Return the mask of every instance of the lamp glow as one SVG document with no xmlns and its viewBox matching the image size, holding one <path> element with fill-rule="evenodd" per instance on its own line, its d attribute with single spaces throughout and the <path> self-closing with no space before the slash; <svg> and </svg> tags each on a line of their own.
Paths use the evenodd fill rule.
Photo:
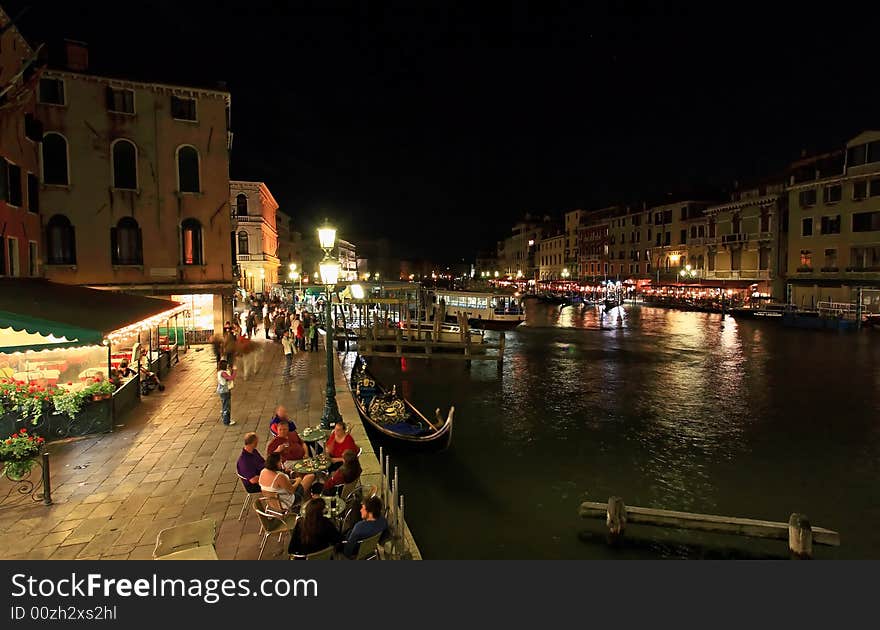
<svg viewBox="0 0 880 630">
<path fill-rule="evenodd" d="M 327 285 L 335 285 L 338 281 L 340 269 L 340 265 L 334 260 L 330 259 L 326 259 L 319 264 L 320 271 L 320 276 L 323 283 Z"/>
<path fill-rule="evenodd" d="M 356 299 L 364 299 L 365 295 L 364 289 L 362 285 L 358 284 L 354 284 L 350 286 L 352 296 Z"/>
<path fill-rule="evenodd" d="M 328 250 L 333 248 L 336 238 L 336 229 L 327 225 L 326 225 L 318 230 L 320 245 L 322 249 Z"/>
</svg>

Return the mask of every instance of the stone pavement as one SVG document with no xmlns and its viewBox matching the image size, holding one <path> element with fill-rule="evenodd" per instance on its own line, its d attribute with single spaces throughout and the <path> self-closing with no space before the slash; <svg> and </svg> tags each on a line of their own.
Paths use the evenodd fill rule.
<svg viewBox="0 0 880 630">
<path fill-rule="evenodd" d="M 246 432 L 255 431 L 260 437 L 259 451 L 265 452 L 268 423 L 278 403 L 286 406 L 299 429 L 318 425 L 323 407 L 326 366 L 325 352 L 300 353 L 294 357 L 294 375 L 288 382 L 283 377 L 283 357 L 280 344 L 255 337 L 261 346 L 256 373 L 237 379 L 232 398 L 232 417 L 238 424 L 227 428 L 220 423 L 220 403 L 215 391 L 215 364 L 211 346 L 193 346 L 165 378 L 166 391 L 149 394 L 110 434 L 50 445 L 53 506 L 23 505 L 0 509 L 1 559 L 150 559 L 160 529 L 205 518 L 215 518 L 218 527 L 217 552 L 221 559 L 257 559 L 260 539 L 258 518 L 252 512 L 239 522 L 238 517 L 246 495 L 236 475 L 235 465 Z M 340 369 L 336 363 L 337 400 L 343 417 L 351 425 L 353 437 L 362 450 L 363 486 L 379 485 L 379 464 L 358 417 Z M 269 538 L 263 558 L 286 558 L 286 539 L 282 546 L 274 536 Z M 420 557 L 408 531 L 409 546 L 416 558 Z"/>
</svg>

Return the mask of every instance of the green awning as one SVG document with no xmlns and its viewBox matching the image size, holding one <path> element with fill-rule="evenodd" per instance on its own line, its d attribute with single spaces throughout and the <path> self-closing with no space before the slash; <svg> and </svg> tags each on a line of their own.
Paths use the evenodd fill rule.
<svg viewBox="0 0 880 630">
<path fill-rule="evenodd" d="M 53 347 L 64 347 L 101 344 L 104 338 L 112 332 L 173 309 L 179 306 L 176 302 L 154 298 L 55 283 L 40 279 L 2 278 L 0 282 L 0 330 L 9 329 L 50 337 L 66 339 L 55 343 Z M 50 349 L 54 344 L 43 342 L 31 345 L 0 346 L 0 352 L 14 352 Z"/>
</svg>

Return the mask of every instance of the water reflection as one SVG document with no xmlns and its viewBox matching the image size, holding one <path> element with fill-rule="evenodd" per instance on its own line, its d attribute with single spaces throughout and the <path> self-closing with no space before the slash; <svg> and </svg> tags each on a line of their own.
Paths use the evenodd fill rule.
<svg viewBox="0 0 880 630">
<path fill-rule="evenodd" d="M 457 406 L 453 448 L 437 456 L 396 454 L 406 492 L 419 498 L 407 503 L 409 517 L 427 557 L 610 557 L 617 553 L 576 539 L 584 524 L 577 517 L 577 504 L 586 498 L 603 502 L 611 495 L 623 496 L 628 504 L 785 520 L 792 511 L 805 511 L 816 524 L 841 530 L 847 542 L 836 554 L 846 557 L 880 557 L 880 542 L 866 519 L 880 517 L 880 494 L 874 490 L 880 459 L 880 367 L 875 334 L 840 335 L 788 330 L 767 322 L 740 321 L 717 315 L 625 306 L 622 314 L 603 314 L 601 308 L 527 306 L 527 325 L 507 334 L 507 355 L 500 371 L 493 362 L 475 362 L 469 371 L 456 362 L 411 362 L 404 373 L 397 362 L 374 360 L 371 366 L 385 383 L 402 383 L 420 408 Z M 627 551 L 638 556 L 689 554 L 687 546 L 665 544 L 661 533 L 654 551 Z M 467 533 L 454 524 L 472 523 Z"/>
</svg>

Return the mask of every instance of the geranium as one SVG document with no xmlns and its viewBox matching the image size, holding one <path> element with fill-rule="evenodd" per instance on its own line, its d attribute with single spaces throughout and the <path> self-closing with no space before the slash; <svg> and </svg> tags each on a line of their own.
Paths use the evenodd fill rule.
<svg viewBox="0 0 880 630">
<path fill-rule="evenodd" d="M 28 435 L 26 429 L 22 429 L 5 440 L 0 448 L 0 461 L 4 462 L 3 473 L 12 480 L 19 480 L 26 477 L 34 464 L 34 459 L 40 452 L 44 440 L 41 436 Z"/>
</svg>

